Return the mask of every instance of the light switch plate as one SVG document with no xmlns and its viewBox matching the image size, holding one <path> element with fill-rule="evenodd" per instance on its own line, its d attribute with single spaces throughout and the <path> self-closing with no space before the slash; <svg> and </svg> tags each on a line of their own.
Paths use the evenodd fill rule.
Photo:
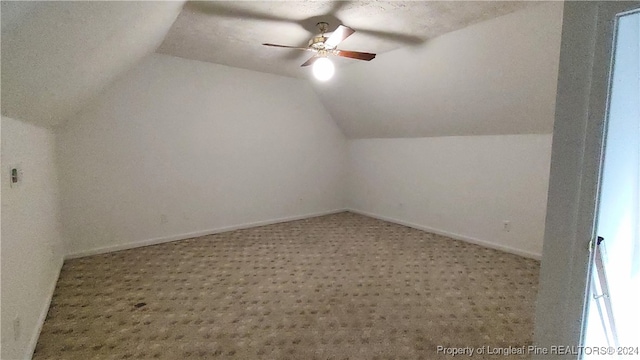
<svg viewBox="0 0 640 360">
<path fill-rule="evenodd" d="M 9 181 L 11 189 L 12 188 L 16 188 L 20 187 L 23 182 L 23 173 L 22 168 L 20 164 L 13 164 L 9 166 L 8 177 L 10 177 L 6 180 Z M 17 182 L 14 182 L 14 168 L 17 176 Z"/>
</svg>

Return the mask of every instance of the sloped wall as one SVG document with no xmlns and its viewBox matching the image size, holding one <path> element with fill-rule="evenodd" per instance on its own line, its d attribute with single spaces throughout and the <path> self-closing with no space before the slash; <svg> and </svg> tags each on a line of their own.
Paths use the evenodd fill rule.
<svg viewBox="0 0 640 360">
<path fill-rule="evenodd" d="M 2 347 L 0 358 L 5 359 L 20 359 L 31 358 L 40 328 L 46 316 L 49 304 L 62 263 L 63 254 L 59 214 L 59 191 L 55 156 L 54 135 L 51 130 L 2 116 L 2 147 L 1 151 L 2 173 L 2 200 L 1 287 Z M 17 186 L 11 187 L 9 181 L 11 167 L 17 165 L 21 170 L 22 180 Z"/>
<path fill-rule="evenodd" d="M 539 259 L 542 250 L 556 90 L 562 20 L 562 2 L 541 4 L 440 36 L 417 48 L 406 48 L 381 55 L 370 63 L 356 63 L 337 72 L 335 82 L 313 85 L 330 112 L 349 138 L 350 176 L 348 195 L 349 208 L 359 212 L 461 239 Z"/>
<path fill-rule="evenodd" d="M 513 13 L 479 23 L 429 40 L 423 45 L 403 48 L 379 55 L 371 62 L 353 61 L 351 65 L 338 68 L 334 79 L 323 83 L 313 82 L 314 88 L 331 114 L 349 138 L 384 138 L 552 133 L 562 20 L 562 1 L 538 4 Z"/>
<path fill-rule="evenodd" d="M 3 94 L 1 101 L 3 115 L 46 126 L 55 126 L 82 109 L 88 102 L 118 76 L 157 48 L 181 10 L 184 1 L 33 1 L 30 5 L 1 1 L 3 27 L 1 36 L 2 64 L 1 78 Z"/>
<path fill-rule="evenodd" d="M 346 139 L 307 84 L 299 80 L 162 55 L 154 54 L 120 79 L 90 107 L 73 119 L 60 131 L 58 153 L 60 158 L 66 250 L 72 256 L 112 250 L 205 234 L 221 230 L 334 211 L 343 208 L 343 187 L 346 174 Z"/>
</svg>

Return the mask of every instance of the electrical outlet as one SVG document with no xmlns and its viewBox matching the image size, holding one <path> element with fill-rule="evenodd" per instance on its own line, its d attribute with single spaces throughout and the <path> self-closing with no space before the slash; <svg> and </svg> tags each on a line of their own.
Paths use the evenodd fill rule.
<svg viewBox="0 0 640 360">
<path fill-rule="evenodd" d="M 506 232 L 510 232 L 511 230 L 511 226 L 510 221 L 506 220 L 504 221 L 503 222 L 503 231 Z"/>
<path fill-rule="evenodd" d="M 18 342 L 21 336 L 21 320 L 19 316 L 17 314 L 13 321 L 13 324 L 14 340 Z"/>
<path fill-rule="evenodd" d="M 160 217 L 160 223 L 162 224 L 166 224 L 168 221 L 167 215 L 165 214 L 161 214 Z"/>
</svg>

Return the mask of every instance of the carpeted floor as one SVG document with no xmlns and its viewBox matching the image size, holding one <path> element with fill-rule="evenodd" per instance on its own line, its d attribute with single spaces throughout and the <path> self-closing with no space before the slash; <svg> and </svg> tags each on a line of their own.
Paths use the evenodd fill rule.
<svg viewBox="0 0 640 360">
<path fill-rule="evenodd" d="M 332 215 L 232 232 L 78 259 L 65 262 L 48 315 L 36 348 L 34 359 L 425 359 L 453 358 L 437 351 L 438 346 L 501 348 L 528 345 L 532 342 L 532 321 L 540 262 L 351 213 Z"/>
</svg>

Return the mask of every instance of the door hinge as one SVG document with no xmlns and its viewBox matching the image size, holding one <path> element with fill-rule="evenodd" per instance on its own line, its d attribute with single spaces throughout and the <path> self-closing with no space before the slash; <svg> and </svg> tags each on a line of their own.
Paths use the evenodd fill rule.
<svg viewBox="0 0 640 360">
<path fill-rule="evenodd" d="M 603 237 L 599 236 L 597 236 L 595 240 L 596 240 L 594 243 L 594 239 L 591 239 L 589 242 L 589 246 L 588 244 L 589 250 L 590 252 L 594 250 L 595 246 L 597 246 L 601 244 L 605 239 Z"/>
</svg>

